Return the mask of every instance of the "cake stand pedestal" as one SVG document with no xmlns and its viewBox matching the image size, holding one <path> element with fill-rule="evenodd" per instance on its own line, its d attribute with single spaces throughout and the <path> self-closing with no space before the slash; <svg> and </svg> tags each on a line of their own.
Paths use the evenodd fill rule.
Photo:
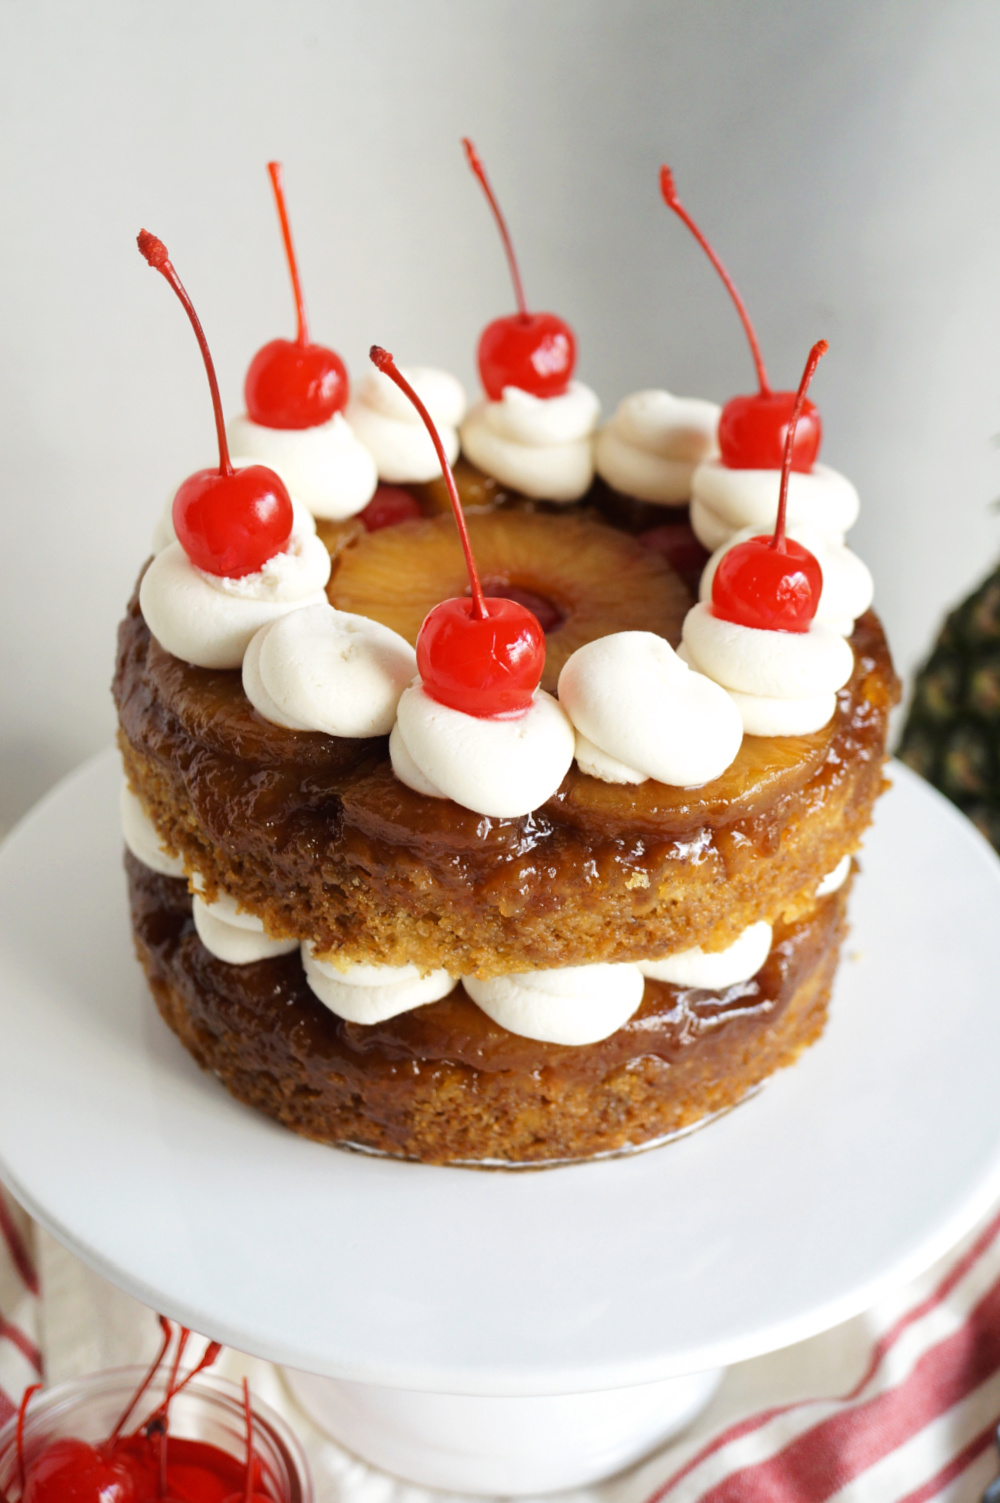
<svg viewBox="0 0 1000 1503">
<path fill-rule="evenodd" d="M 721 1369 L 644 1384 L 590 1393 L 554 1395 L 450 1395 L 391 1388 L 305 1374 L 285 1368 L 286 1381 L 298 1402 L 320 1428 L 349 1450 L 383 1470 L 431 1488 L 465 1493 L 510 1496 L 532 1495 L 592 1484 L 627 1468 L 661 1446 L 691 1423 L 714 1396 L 723 1374 Z"/>
<path fill-rule="evenodd" d="M 854 1315 L 944 1253 L 1000 1195 L 1000 1010 L 995 1003 L 1000 972 L 1000 864 L 969 824 L 903 767 L 879 807 L 852 902 L 852 926 L 825 1037 L 756 1096 L 706 1129 L 647 1154 L 531 1173 L 490 1173 L 410 1164 L 337 1151 L 299 1139 L 235 1101 L 194 1063 L 157 1017 L 131 951 L 116 810 L 118 771 L 111 753 L 85 766 L 39 805 L 0 850 L 0 1174 L 29 1211 L 88 1264 L 143 1302 L 232 1346 L 337 1384 L 291 1379 L 307 1406 L 360 1451 L 399 1471 L 493 1492 L 562 1487 L 585 1480 L 567 1465 L 592 1440 L 589 1478 L 637 1458 L 621 1441 L 647 1449 L 666 1436 L 648 1416 L 677 1421 L 708 1395 L 711 1370 L 797 1342 Z M 554 1458 L 559 1425 L 569 1434 L 563 1469 L 531 1474 L 541 1431 Z M 505 1436 L 524 1473 L 473 1470 Z"/>
</svg>

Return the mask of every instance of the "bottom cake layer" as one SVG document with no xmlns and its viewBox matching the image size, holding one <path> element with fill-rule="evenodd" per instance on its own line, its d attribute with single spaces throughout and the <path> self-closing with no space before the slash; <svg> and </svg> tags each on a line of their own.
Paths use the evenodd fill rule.
<svg viewBox="0 0 1000 1503">
<path fill-rule="evenodd" d="M 543 1164 L 629 1151 L 684 1131 L 736 1104 L 777 1069 L 790 1064 L 822 1031 L 845 922 L 847 883 L 794 924 L 776 926 L 771 954 L 755 978 L 716 993 L 647 980 L 641 1007 L 624 1027 L 601 1043 L 577 1047 L 546 1044 L 511 1034 L 492 1022 L 459 987 L 447 997 L 373 1026 L 347 1023 L 328 1010 L 308 988 L 298 954 L 237 966 L 216 960 L 195 932 L 186 881 L 157 875 L 128 854 L 126 860 L 136 949 L 162 1016 L 199 1063 L 216 1074 L 234 1096 L 311 1139 L 435 1163 Z"/>
</svg>

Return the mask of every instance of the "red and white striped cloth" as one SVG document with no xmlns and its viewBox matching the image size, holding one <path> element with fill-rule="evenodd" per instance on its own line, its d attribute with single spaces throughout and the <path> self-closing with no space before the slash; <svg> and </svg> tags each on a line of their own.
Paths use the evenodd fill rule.
<svg viewBox="0 0 1000 1503">
<path fill-rule="evenodd" d="M 910 1304 L 875 1340 L 860 1380 L 842 1397 L 832 1400 L 803 1400 L 759 1411 L 725 1427 L 702 1445 L 649 1496 L 648 1503 L 861 1503 L 918 1503 L 941 1498 L 989 1452 L 989 1466 L 978 1469 L 971 1490 L 951 1491 L 951 1497 L 982 1495 L 984 1469 L 987 1481 L 997 1471 L 992 1451 L 1000 1410 L 1000 1214 L 996 1214 L 956 1256 L 927 1292 Z"/>
<path fill-rule="evenodd" d="M 0 1185 L 0 1427 L 15 1412 L 24 1389 L 42 1377 L 42 1359 L 39 1341 L 40 1291 L 34 1256 L 29 1218 L 4 1191 Z"/>
<path fill-rule="evenodd" d="M 915 1283 L 880 1302 L 875 1310 L 811 1341 L 730 1370 L 717 1399 L 688 1434 L 621 1478 L 571 1495 L 572 1503 L 932 1503 L 977 1503 L 998 1468 L 992 1440 L 1000 1412 L 1000 1216 L 999 1211 L 949 1256 Z M 145 1359 L 157 1336 L 152 1314 L 94 1276 L 37 1230 L 0 1186 L 0 1424 L 13 1412 L 26 1385 L 38 1380 L 44 1363 L 55 1382 L 91 1367 Z M 233 1377 L 247 1370 L 256 1391 L 283 1411 L 308 1447 L 320 1497 L 347 1503 L 429 1503 L 434 1495 L 379 1474 L 315 1432 L 268 1365 L 227 1352 L 224 1368 Z M 846 1371 L 855 1379 L 849 1390 L 834 1398 L 826 1396 Z M 42 1264 L 42 1279 L 36 1273 L 36 1247 Z"/>
</svg>

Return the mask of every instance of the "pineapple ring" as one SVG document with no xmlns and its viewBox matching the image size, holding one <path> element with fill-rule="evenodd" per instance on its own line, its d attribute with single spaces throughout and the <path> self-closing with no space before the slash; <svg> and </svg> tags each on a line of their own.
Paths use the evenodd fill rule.
<svg viewBox="0 0 1000 1503">
<path fill-rule="evenodd" d="M 511 587 L 549 600 L 562 618 L 547 635 L 542 688 L 554 693 L 560 670 L 571 654 L 584 644 L 617 631 L 643 630 L 656 633 L 676 647 L 691 596 L 667 561 L 632 538 L 589 516 L 508 511 L 467 517 L 469 533 L 481 578 L 493 589 Z M 347 544 L 337 558 L 327 591 L 330 602 L 340 610 L 370 617 L 393 629 L 414 645 L 424 617 L 441 600 L 468 594 L 468 578 L 453 518 L 442 516 L 408 522 L 361 535 Z"/>
</svg>

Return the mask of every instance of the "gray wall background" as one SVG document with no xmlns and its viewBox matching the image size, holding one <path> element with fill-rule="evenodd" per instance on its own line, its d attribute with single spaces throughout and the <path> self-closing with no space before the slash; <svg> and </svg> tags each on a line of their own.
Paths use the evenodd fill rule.
<svg viewBox="0 0 1000 1503">
<path fill-rule="evenodd" d="M 754 314 L 773 381 L 794 386 L 808 345 L 822 334 L 832 347 L 813 388 L 825 420 L 824 457 L 859 484 L 864 511 L 851 540 L 871 566 L 900 669 L 912 670 L 947 604 L 960 597 L 1000 552 L 1000 527 L 990 505 L 1000 491 L 1000 359 L 1000 125 L 996 77 L 1000 8 L 985 0 L 339 0 L 0 0 L 0 645 L 0 828 L 113 732 L 109 682 L 115 628 L 167 491 L 189 471 L 213 461 L 213 428 L 203 375 L 187 322 L 133 247 L 142 224 L 163 237 L 206 323 L 229 412 L 240 407 L 244 368 L 259 345 L 294 326 L 264 162 L 283 158 L 315 337 L 338 348 L 356 374 L 373 339 L 411 362 L 445 364 L 473 387 L 475 341 L 484 322 L 512 306 L 505 268 L 488 214 L 457 145 L 464 132 L 480 146 L 515 233 L 530 301 L 568 317 L 581 339 L 580 372 L 610 409 L 624 393 L 649 384 L 720 399 L 752 388 L 751 361 L 728 301 L 694 244 L 658 201 L 656 171 L 662 159 L 673 164 L 682 197 L 717 243 Z"/>
</svg>

